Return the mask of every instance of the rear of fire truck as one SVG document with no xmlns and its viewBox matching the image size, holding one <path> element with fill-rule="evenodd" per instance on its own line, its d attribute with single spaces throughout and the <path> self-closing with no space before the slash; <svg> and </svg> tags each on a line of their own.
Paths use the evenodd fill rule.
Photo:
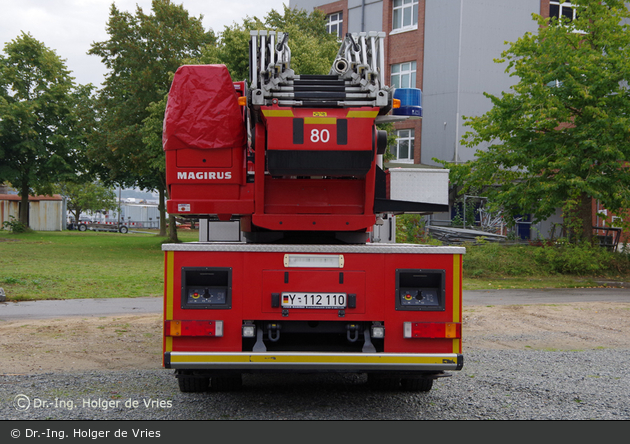
<svg viewBox="0 0 630 444">
<path fill-rule="evenodd" d="M 175 370 L 181 391 L 228 390 L 241 387 L 243 372 L 350 372 L 367 374 L 369 382 L 382 387 L 429 391 L 434 380 L 462 368 L 461 331 L 461 280 L 463 247 L 373 243 L 368 238 L 373 226 L 393 214 L 447 211 L 448 205 L 393 200 L 388 197 L 388 174 L 382 168 L 382 157 L 387 147 L 387 136 L 375 124 L 421 116 L 417 90 L 393 90 L 383 83 L 383 33 L 348 34 L 328 75 L 297 75 L 291 68 L 287 34 L 253 30 L 250 47 L 250 81 L 234 83 L 224 65 L 182 66 L 176 73 L 169 94 L 164 130 L 169 198 L 166 210 L 181 217 L 201 218 L 204 233 L 199 242 L 165 245 L 165 273 L 163 366 Z"/>
</svg>

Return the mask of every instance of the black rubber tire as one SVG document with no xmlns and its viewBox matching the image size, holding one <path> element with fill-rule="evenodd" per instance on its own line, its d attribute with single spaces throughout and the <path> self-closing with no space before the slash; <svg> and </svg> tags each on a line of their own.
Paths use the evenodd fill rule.
<svg viewBox="0 0 630 444">
<path fill-rule="evenodd" d="M 85 232 L 87 230 L 87 226 L 84 224 L 79 224 L 78 226 L 78 230 L 82 232 Z"/>
<path fill-rule="evenodd" d="M 222 392 L 240 390 L 242 387 L 242 375 L 238 374 L 236 375 L 214 376 L 211 379 L 211 389 L 215 391 L 224 391 Z"/>
<path fill-rule="evenodd" d="M 398 390 L 400 386 L 401 379 L 397 377 L 385 376 L 378 374 L 373 374 L 369 373 L 367 381 L 369 386 L 376 390 L 385 390 L 389 391 L 394 390 Z"/>
<path fill-rule="evenodd" d="M 210 377 L 201 377 L 189 375 L 179 375 L 177 376 L 179 387 L 181 392 L 191 393 L 192 392 L 204 392 L 208 390 L 210 385 Z"/>
<path fill-rule="evenodd" d="M 433 379 L 427 378 L 401 378 L 401 388 L 406 391 L 418 391 L 427 392 L 431 390 L 433 383 Z"/>
<path fill-rule="evenodd" d="M 123 234 L 126 234 L 128 232 L 128 228 L 126 226 L 122 226 L 119 228 L 119 232 Z"/>
</svg>

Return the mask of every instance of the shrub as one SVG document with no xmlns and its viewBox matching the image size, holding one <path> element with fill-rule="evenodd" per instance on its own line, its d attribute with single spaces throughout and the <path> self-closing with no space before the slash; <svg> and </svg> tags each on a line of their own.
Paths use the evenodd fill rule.
<svg viewBox="0 0 630 444">
<path fill-rule="evenodd" d="M 396 242 L 399 243 L 425 244 L 436 245 L 440 245 L 442 243 L 430 237 L 425 230 L 426 222 L 420 215 L 412 214 L 404 214 L 396 217 Z"/>
<path fill-rule="evenodd" d="M 500 277 L 566 275 L 589 276 L 609 276 L 630 275 L 630 255 L 625 253 L 612 252 L 601 247 L 584 244 L 577 245 L 563 242 L 552 245 L 534 246 L 508 246 L 496 243 L 485 243 L 478 245 L 466 244 L 467 251 L 463 259 L 463 269 L 465 277 L 492 278 Z"/>
<path fill-rule="evenodd" d="M 2 224 L 2 229 L 8 229 L 14 233 L 24 233 L 30 231 L 29 227 L 21 222 L 11 215 L 9 221 L 4 221 Z"/>
<path fill-rule="evenodd" d="M 629 272 L 628 255 L 624 253 L 615 253 L 601 247 L 588 244 L 571 244 L 566 243 L 555 246 L 547 246 L 533 249 L 533 255 L 536 262 L 542 267 L 548 268 L 552 272 L 560 274 L 585 275 L 596 275 L 620 273 L 625 274 Z"/>
<path fill-rule="evenodd" d="M 528 247 L 520 246 L 507 246 L 497 243 L 483 242 L 479 244 L 463 244 L 467 248 L 466 253 L 463 257 L 463 267 L 464 275 L 468 277 L 522 276 L 529 276 L 538 275 L 540 272 L 537 265 L 530 256 L 527 251 Z"/>
</svg>

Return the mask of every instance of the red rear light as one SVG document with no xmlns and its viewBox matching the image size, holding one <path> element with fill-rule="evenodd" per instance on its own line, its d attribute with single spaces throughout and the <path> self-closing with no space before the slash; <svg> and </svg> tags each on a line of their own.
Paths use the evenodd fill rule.
<svg viewBox="0 0 630 444">
<path fill-rule="evenodd" d="M 403 324 L 404 334 L 404 338 L 448 338 L 450 339 L 461 338 L 461 323 L 443 323 L 421 322 L 406 322 Z"/>
<path fill-rule="evenodd" d="M 165 336 L 208 336 L 223 337 L 223 321 L 208 321 L 186 320 L 166 320 L 164 326 Z"/>
</svg>

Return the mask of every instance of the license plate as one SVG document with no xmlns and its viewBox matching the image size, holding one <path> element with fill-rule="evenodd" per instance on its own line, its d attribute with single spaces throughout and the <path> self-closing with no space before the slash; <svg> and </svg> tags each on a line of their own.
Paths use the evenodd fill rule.
<svg viewBox="0 0 630 444">
<path fill-rule="evenodd" d="M 281 294 L 281 304 L 283 308 L 311 308 L 334 309 L 342 309 L 346 307 L 347 303 L 347 294 L 343 293 L 317 293 L 287 292 Z"/>
</svg>

